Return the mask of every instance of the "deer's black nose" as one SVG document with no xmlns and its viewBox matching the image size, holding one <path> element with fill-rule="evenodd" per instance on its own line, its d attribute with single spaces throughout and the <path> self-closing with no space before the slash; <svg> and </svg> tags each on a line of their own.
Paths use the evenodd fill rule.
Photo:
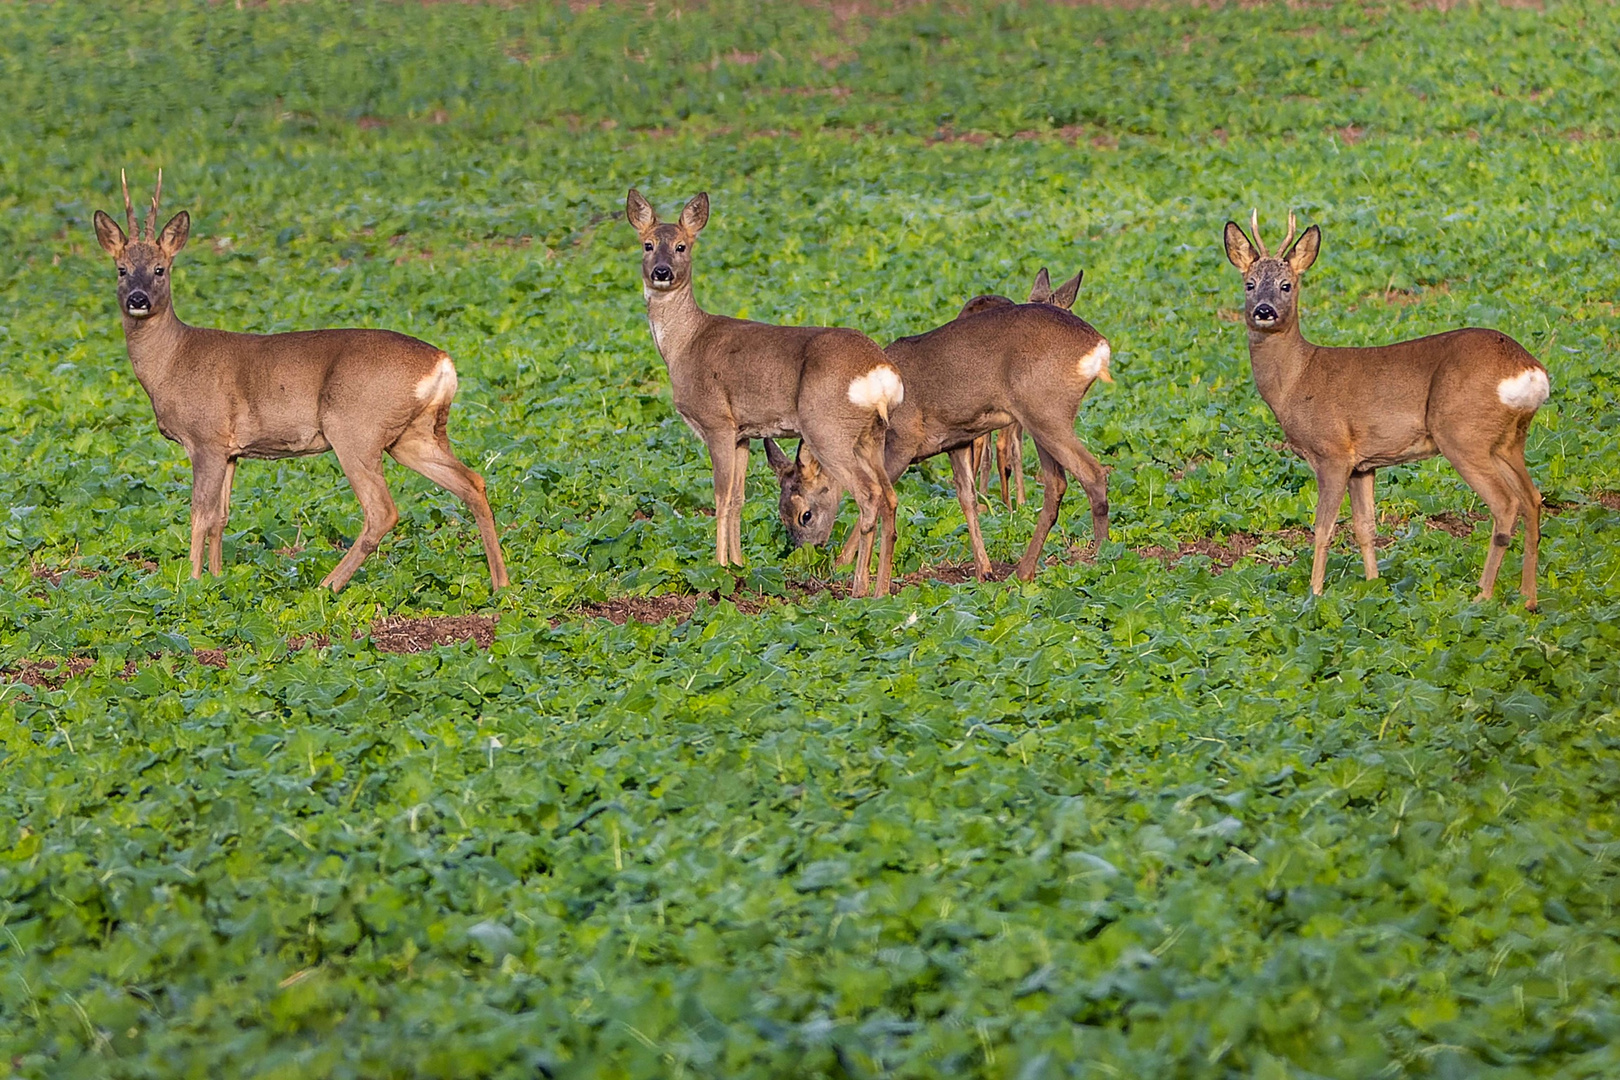
<svg viewBox="0 0 1620 1080">
<path fill-rule="evenodd" d="M 127 299 L 127 307 L 131 309 L 149 309 L 151 305 L 149 297 L 143 291 L 135 291 L 130 293 Z"/>
<path fill-rule="evenodd" d="M 652 280 L 656 282 L 668 282 L 672 281 L 674 276 L 671 267 L 664 265 L 658 265 L 653 268 L 651 274 Z"/>
<path fill-rule="evenodd" d="M 1259 321 L 1275 321 L 1277 318 L 1277 312 L 1270 304 L 1264 303 L 1256 305 L 1253 311 L 1254 318 Z"/>
</svg>

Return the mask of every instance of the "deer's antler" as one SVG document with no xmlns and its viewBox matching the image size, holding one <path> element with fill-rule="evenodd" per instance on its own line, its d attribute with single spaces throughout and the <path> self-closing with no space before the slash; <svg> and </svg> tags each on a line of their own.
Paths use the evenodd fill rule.
<svg viewBox="0 0 1620 1080">
<path fill-rule="evenodd" d="M 1258 249 L 1262 258 L 1269 258 L 1270 256 L 1261 238 L 1258 220 L 1258 212 L 1256 207 L 1251 210 L 1251 230 L 1254 243 Z"/>
<path fill-rule="evenodd" d="M 1288 253 L 1290 245 L 1295 237 L 1296 231 L 1296 220 L 1294 212 L 1290 210 L 1288 216 L 1288 235 L 1279 247 L 1279 257 L 1284 257 Z"/>
<path fill-rule="evenodd" d="M 162 180 L 162 171 L 159 167 L 157 174 L 157 179 L 151 202 L 151 209 L 146 224 L 147 241 L 156 242 L 156 222 L 158 217 Z"/>
<path fill-rule="evenodd" d="M 126 221 L 127 235 L 130 240 L 138 239 L 135 217 L 127 183 L 127 176 L 125 170 L 121 168 L 120 173 L 124 202 L 126 210 Z"/>
</svg>

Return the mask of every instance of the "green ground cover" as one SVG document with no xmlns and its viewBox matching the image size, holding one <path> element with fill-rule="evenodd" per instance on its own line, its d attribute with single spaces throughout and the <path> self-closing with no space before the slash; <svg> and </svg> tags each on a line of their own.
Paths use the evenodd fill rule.
<svg viewBox="0 0 1620 1080">
<path fill-rule="evenodd" d="M 1620 7 L 1270 7 L 630 5 L 310 5 L 0 5 L 0 135 L 0 890 L 0 1074 L 33 1077 L 1604 1077 L 1620 1075 L 1620 880 L 1614 864 L 1620 767 L 1620 465 L 1615 344 L 1620 328 Z M 922 584 L 869 604 L 803 590 L 832 573 L 827 552 L 784 554 L 768 470 L 755 455 L 739 577 L 715 569 L 706 454 L 673 412 L 643 314 L 634 237 L 618 215 L 631 184 L 668 211 L 706 187 L 715 211 L 697 253 L 697 295 L 714 312 L 855 325 L 882 341 L 937 325 L 980 290 L 1023 291 L 1038 266 L 1087 272 L 1077 308 L 1113 341 L 1117 385 L 1096 388 L 1077 430 L 1113 471 L 1114 540 L 1088 563 L 1064 555 L 1090 533 L 1076 488 L 1035 584 Z M 340 597 L 315 590 L 360 514 L 332 458 L 242 466 L 219 580 L 186 577 L 188 470 L 130 372 L 91 213 L 116 207 L 119 167 L 194 216 L 175 291 L 187 321 L 250 331 L 371 324 L 422 335 L 458 358 L 455 445 L 487 478 L 516 588 L 493 599 L 471 524 L 452 498 L 393 468 L 401 525 Z M 1342 538 L 1322 601 L 1305 604 L 1313 484 L 1253 389 L 1219 228 L 1251 207 L 1322 223 L 1327 239 L 1303 293 L 1306 333 L 1329 344 L 1366 344 L 1472 323 L 1502 328 L 1547 362 L 1555 392 L 1529 439 L 1530 465 L 1548 500 L 1539 614 L 1515 604 L 1516 544 L 1496 603 L 1470 602 L 1487 538 L 1478 500 L 1443 462 L 1391 470 L 1380 483 L 1383 580 L 1364 583 Z M 901 573 L 966 557 L 946 466 L 901 481 Z M 385 654 L 365 631 L 381 615 L 499 615 L 494 643 Z M 619 625 L 583 615 L 607 599 L 699 596 L 691 617 Z M 1237 537 L 1259 550 L 1226 571 L 1201 554 L 1167 565 L 1152 551 Z M 984 516 L 993 558 L 1016 556 L 1034 508 Z"/>
</svg>

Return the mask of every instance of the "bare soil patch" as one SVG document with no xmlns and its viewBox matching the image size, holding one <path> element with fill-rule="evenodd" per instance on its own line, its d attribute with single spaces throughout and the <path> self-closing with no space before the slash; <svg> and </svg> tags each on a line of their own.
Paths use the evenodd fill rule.
<svg viewBox="0 0 1620 1080">
<path fill-rule="evenodd" d="M 385 616 L 371 624 L 369 636 L 374 648 L 385 653 L 410 653 L 424 651 L 435 646 L 473 640 L 479 648 L 489 648 L 493 641 L 496 618 L 483 616 L 465 615 L 412 618 L 400 616 Z"/>
<path fill-rule="evenodd" d="M 1620 511 L 1620 492 L 1604 491 L 1600 491 L 1593 495 L 1594 500 L 1600 504 L 1611 510 Z"/>
</svg>

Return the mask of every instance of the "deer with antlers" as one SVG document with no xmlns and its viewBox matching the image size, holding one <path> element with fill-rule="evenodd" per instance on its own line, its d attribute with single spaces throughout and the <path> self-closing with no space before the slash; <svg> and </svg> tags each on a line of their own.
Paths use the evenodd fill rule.
<svg viewBox="0 0 1620 1080">
<path fill-rule="evenodd" d="M 896 497 L 882 461 L 887 422 L 906 395 L 900 374 L 881 349 L 862 333 L 842 328 L 780 326 L 710 314 L 699 307 L 693 295 L 692 249 L 710 214 L 706 192 L 691 198 L 674 222 L 662 223 L 648 201 L 633 188 L 627 195 L 626 216 L 643 244 L 642 279 L 650 329 L 669 374 L 675 410 L 707 446 L 711 459 L 715 494 L 717 559 L 721 566 L 742 564 L 740 529 L 750 439 L 796 434 L 812 449 L 829 477 L 854 493 L 861 515 L 856 534 L 860 547 L 851 594 L 885 596 L 889 590 L 896 537 Z M 876 585 L 869 578 L 874 535 L 880 539 Z"/>
<path fill-rule="evenodd" d="M 1057 518 L 1069 474 L 1078 478 L 1090 501 L 1095 542 L 1100 544 L 1108 535 L 1107 473 L 1075 436 L 1074 423 L 1081 400 L 1097 380 L 1109 381 L 1110 344 L 1091 326 L 1061 305 L 1048 302 L 1016 304 L 1003 297 L 975 297 L 956 319 L 925 334 L 898 339 L 884 351 L 908 388 L 904 401 L 891 413 L 884 453 L 888 477 L 895 480 L 913 463 L 943 452 L 950 456 L 957 495 L 965 517 L 977 575 L 986 579 L 993 571 L 980 532 L 971 452 L 975 439 L 1015 423 L 1035 441 L 1042 468 L 1043 506 L 1033 535 L 1015 573 L 1025 582 L 1034 578 L 1045 539 Z M 779 514 L 794 544 L 821 544 L 831 536 L 843 488 L 820 465 L 814 447 L 801 444 L 793 460 L 767 438 L 767 457 L 779 480 Z M 853 534 L 839 558 L 847 562 L 855 539 Z M 1071 304 L 1079 275 L 1064 288 Z"/>
<path fill-rule="evenodd" d="M 381 465 L 384 452 L 461 498 L 469 506 L 479 530 L 495 590 L 509 583 L 483 479 L 452 453 L 445 428 L 458 383 L 454 365 L 447 353 L 416 339 L 381 329 L 337 329 L 258 335 L 188 326 L 175 315 L 171 293 L 173 264 L 189 237 L 190 215 L 183 209 L 156 232 L 162 178 L 160 170 L 144 229 L 138 229 L 127 185 L 121 173 L 128 233 L 103 211 L 94 215 L 96 238 L 117 266 L 117 299 L 133 371 L 151 400 L 161 434 L 183 446 L 193 468 L 190 557 L 193 578 L 222 572 L 222 545 L 236 463 L 241 458 L 275 459 L 334 451 L 363 508 L 365 520 L 360 536 L 320 585 L 340 591 L 398 520 Z"/>
<path fill-rule="evenodd" d="M 1322 230 L 1314 224 L 1296 239 L 1296 217 L 1290 212 L 1288 234 L 1275 257 L 1262 245 L 1256 210 L 1251 217 L 1252 242 L 1234 221 L 1224 227 L 1224 252 L 1245 279 L 1245 311 L 1252 371 L 1259 392 L 1284 430 L 1288 444 L 1312 466 L 1318 485 L 1311 591 L 1322 593 L 1328 552 L 1346 489 L 1350 497 L 1353 529 L 1368 580 L 1379 576 L 1375 553 L 1374 474 L 1379 468 L 1443 454 L 1489 507 L 1494 522 L 1477 599 L 1488 600 L 1518 517 L 1525 521 L 1525 547 L 1520 586 L 1527 608 L 1534 610 L 1541 497 L 1525 465 L 1524 448 L 1532 418 L 1551 393 L 1547 370 L 1517 342 L 1496 330 L 1468 328 L 1378 347 L 1330 348 L 1310 344 L 1301 333 L 1297 300 L 1300 277 L 1318 258 Z"/>
</svg>

